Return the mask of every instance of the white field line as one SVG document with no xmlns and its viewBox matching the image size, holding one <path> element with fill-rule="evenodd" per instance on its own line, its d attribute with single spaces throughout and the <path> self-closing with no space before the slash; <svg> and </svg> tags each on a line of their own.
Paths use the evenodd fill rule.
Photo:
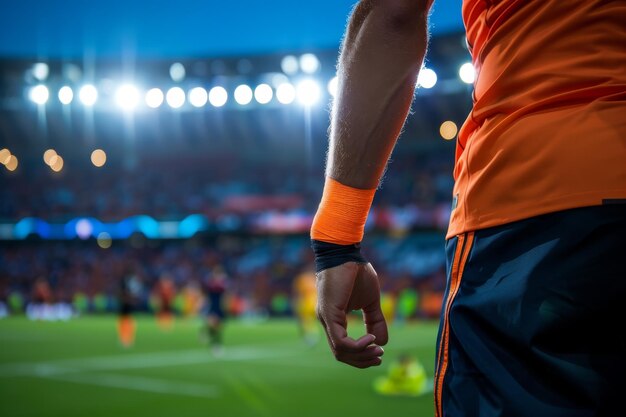
<svg viewBox="0 0 626 417">
<path fill-rule="evenodd" d="M 192 365 L 215 362 L 242 361 L 257 360 L 271 363 L 275 361 L 281 361 L 288 362 L 290 366 L 323 368 L 337 366 L 329 353 L 327 365 L 322 362 L 311 363 L 297 359 L 308 355 L 307 351 L 299 344 L 295 345 L 286 344 L 260 347 L 250 346 L 245 346 L 226 348 L 223 354 L 218 357 L 212 356 L 208 349 L 198 349 L 175 351 L 155 352 L 138 354 L 132 353 L 121 353 L 117 355 L 38 362 L 11 363 L 0 365 L 0 378 L 23 376 L 46 377 L 77 373 L 166 367 Z M 387 351 L 396 350 L 410 351 L 410 349 L 420 347 L 422 343 L 408 342 L 397 344 L 393 342 L 386 347 Z M 320 354 L 315 351 L 314 355 Z"/>
<path fill-rule="evenodd" d="M 162 394 L 180 395 L 185 396 L 205 398 L 214 398 L 220 395 L 216 386 L 208 385 L 195 384 L 179 381 L 174 381 L 125 375 L 107 374 L 90 374 L 85 373 L 81 374 L 50 375 L 45 378 L 59 381 L 121 389 L 131 390 Z"/>
<path fill-rule="evenodd" d="M 289 350 L 272 348 L 246 347 L 235 347 L 225 350 L 220 357 L 212 356 L 208 349 L 202 349 L 133 354 L 61 360 L 44 362 L 20 363 L 0 365 L 0 377 L 31 376 L 47 377 L 66 374 L 88 372 L 109 371 L 191 365 L 215 362 L 242 361 L 294 356 L 301 353 L 296 349 Z"/>
</svg>

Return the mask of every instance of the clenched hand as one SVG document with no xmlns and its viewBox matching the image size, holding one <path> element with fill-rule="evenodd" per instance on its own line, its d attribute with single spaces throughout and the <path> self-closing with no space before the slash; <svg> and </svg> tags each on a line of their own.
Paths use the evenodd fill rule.
<svg viewBox="0 0 626 417">
<path fill-rule="evenodd" d="M 380 290 L 378 277 L 371 264 L 359 264 L 352 261 L 339 266 L 321 271 L 317 275 L 317 286 L 318 296 L 317 315 L 325 330 L 331 350 L 337 360 L 358 368 L 365 368 L 381 365 L 381 357 L 384 352 L 382 348 L 388 341 L 387 325 L 380 307 Z M 362 310 L 367 334 L 356 340 L 349 337 L 347 333 L 347 314 L 353 310 Z"/>
</svg>

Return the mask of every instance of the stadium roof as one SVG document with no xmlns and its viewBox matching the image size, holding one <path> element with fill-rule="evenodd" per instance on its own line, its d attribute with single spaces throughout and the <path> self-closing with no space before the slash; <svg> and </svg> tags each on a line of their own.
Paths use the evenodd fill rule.
<svg viewBox="0 0 626 417">
<path fill-rule="evenodd" d="M 278 0 L 263 2 L 256 0 L 227 1 L 181 0 L 175 2 L 160 0 L 48 0 L 23 0 L 4 5 L 0 14 L 0 56 L 45 59 L 79 58 L 97 58 L 131 56 L 142 58 L 199 57 L 250 54 L 306 49 L 334 48 L 338 46 L 344 29 L 347 14 L 356 0 L 314 0 L 310 1 Z M 430 20 L 433 35 L 462 31 L 461 0 L 437 0 Z"/>
</svg>

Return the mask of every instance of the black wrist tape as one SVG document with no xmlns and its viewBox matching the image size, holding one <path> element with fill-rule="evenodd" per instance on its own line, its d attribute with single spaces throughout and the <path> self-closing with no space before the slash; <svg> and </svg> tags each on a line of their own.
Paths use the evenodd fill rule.
<svg viewBox="0 0 626 417">
<path fill-rule="evenodd" d="M 324 270 L 338 266 L 348 262 L 367 263 L 367 261 L 360 252 L 360 243 L 349 245 L 341 245 L 324 242 L 316 240 L 311 240 L 311 246 L 314 252 L 315 256 L 316 272 L 320 272 Z"/>
</svg>

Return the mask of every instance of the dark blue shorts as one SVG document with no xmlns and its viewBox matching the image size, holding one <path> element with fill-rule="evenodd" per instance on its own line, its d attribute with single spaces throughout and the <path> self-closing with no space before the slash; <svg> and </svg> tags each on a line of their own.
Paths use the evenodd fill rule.
<svg viewBox="0 0 626 417">
<path fill-rule="evenodd" d="M 626 416 L 626 244 L 626 205 L 607 205 L 559 212 L 457 236 L 447 242 L 448 280 L 439 333 L 434 391 L 436 416 L 463 417 L 558 417 Z"/>
</svg>

